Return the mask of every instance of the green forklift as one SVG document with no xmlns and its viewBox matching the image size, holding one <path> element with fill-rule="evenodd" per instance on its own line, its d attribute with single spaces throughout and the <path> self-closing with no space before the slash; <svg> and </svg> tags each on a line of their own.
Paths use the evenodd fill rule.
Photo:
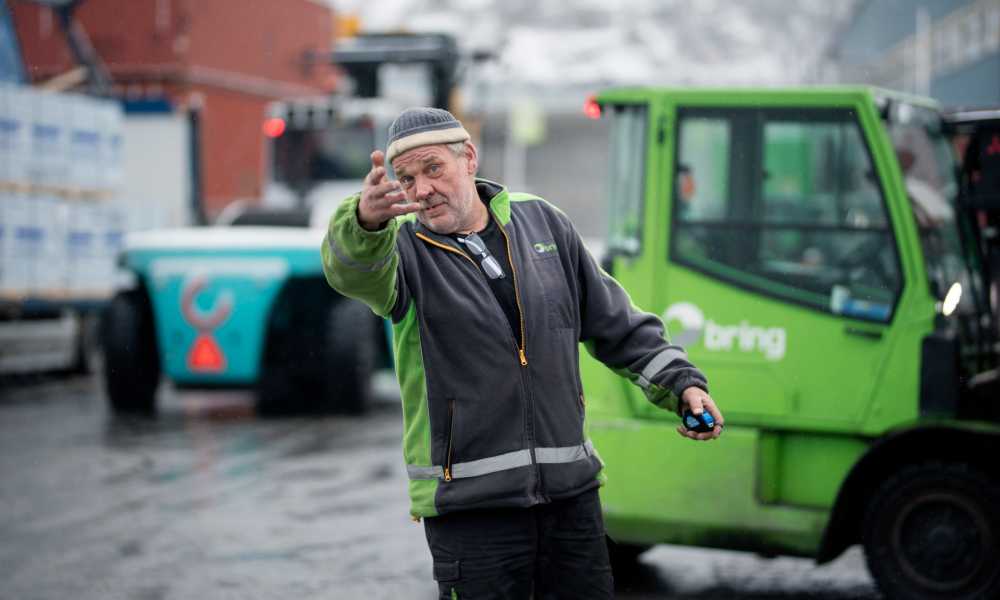
<svg viewBox="0 0 1000 600">
<path fill-rule="evenodd" d="M 947 120 L 933 101 L 877 89 L 854 87 L 795 89 L 615 89 L 595 97 L 603 119 L 610 119 L 609 230 L 603 262 L 641 308 L 662 315 L 669 335 L 705 373 L 727 420 L 725 434 L 717 441 L 697 445 L 676 435 L 678 416 L 650 404 L 640 391 L 582 352 L 589 432 L 605 463 L 608 483 L 601 492 L 615 562 L 630 560 L 654 544 L 667 543 L 810 557 L 823 564 L 861 543 L 874 579 L 889 598 L 999 598 L 1000 592 L 1000 395 L 995 287 L 990 263 L 1000 202 L 983 200 L 989 177 L 960 172 L 950 138 L 962 119 Z"/>
</svg>

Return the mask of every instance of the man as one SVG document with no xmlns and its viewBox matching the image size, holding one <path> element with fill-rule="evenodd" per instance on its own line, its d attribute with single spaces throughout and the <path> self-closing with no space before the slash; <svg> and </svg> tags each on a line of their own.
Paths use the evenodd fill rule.
<svg viewBox="0 0 1000 600">
<path fill-rule="evenodd" d="M 715 439 L 722 432 L 722 416 L 708 395 L 705 377 L 687 361 L 682 349 L 665 341 L 661 320 L 632 306 L 624 290 L 595 264 L 565 214 L 538 197 L 510 193 L 499 184 L 476 178 L 478 154 L 463 126 L 447 110 L 420 108 L 405 110 L 390 126 L 387 153 L 375 151 L 361 193 L 345 201 L 334 214 L 321 252 L 329 284 L 343 294 L 359 299 L 393 322 L 396 368 L 403 398 L 404 450 L 413 518 L 423 519 L 442 598 L 610 598 L 612 582 L 597 491 L 602 481 L 602 462 L 583 432 L 584 398 L 578 367 L 579 340 L 596 357 L 642 386 L 651 401 L 666 409 L 709 410 L 718 424 L 713 431 L 697 434 L 678 428 L 680 434 L 695 440 Z M 385 161 L 392 166 L 398 180 L 387 179 Z"/>
</svg>

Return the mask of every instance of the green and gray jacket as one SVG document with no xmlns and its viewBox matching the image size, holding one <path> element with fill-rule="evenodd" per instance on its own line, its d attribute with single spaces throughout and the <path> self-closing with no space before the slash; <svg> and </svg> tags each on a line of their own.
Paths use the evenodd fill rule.
<svg viewBox="0 0 1000 600">
<path fill-rule="evenodd" d="M 705 377 L 688 362 L 682 349 L 665 341 L 663 323 L 655 316 L 636 309 L 620 285 L 598 267 L 565 214 L 536 196 L 512 194 L 496 183 L 477 179 L 477 188 L 507 240 L 521 318 L 520 334 L 515 336 L 481 269 L 451 237 L 434 234 L 410 215 L 392 221 L 383 230 L 372 232 L 361 228 L 356 216 L 359 194 L 344 201 L 332 217 L 321 251 L 327 282 L 343 295 L 359 299 L 393 323 L 396 368 L 403 401 L 405 461 L 410 480 L 411 515 L 426 517 L 467 509 L 494 507 L 523 507 L 577 495 L 600 484 L 602 464 L 584 431 L 584 411 L 578 352 L 581 340 L 595 357 L 640 385 L 652 403 L 676 411 L 678 395 L 690 385 L 706 388 Z"/>
</svg>

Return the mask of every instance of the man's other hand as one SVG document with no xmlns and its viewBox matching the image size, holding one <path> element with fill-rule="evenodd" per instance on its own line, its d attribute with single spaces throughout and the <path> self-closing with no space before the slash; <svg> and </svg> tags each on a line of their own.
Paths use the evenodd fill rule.
<svg viewBox="0 0 1000 600">
<path fill-rule="evenodd" d="M 683 414 L 687 408 L 695 415 L 700 415 L 706 410 L 711 414 L 715 421 L 715 426 L 712 431 L 699 433 L 685 429 L 683 425 L 678 426 L 677 430 L 680 435 L 689 439 L 702 441 L 715 439 L 720 436 L 724 427 L 724 420 L 722 415 L 715 403 L 707 392 L 697 387 L 692 386 L 685 389 L 682 394 L 679 412 Z"/>
<path fill-rule="evenodd" d="M 383 152 L 376 150 L 371 155 L 372 168 L 364 180 L 360 200 L 358 204 L 357 215 L 358 221 L 363 228 L 370 231 L 380 230 L 391 219 L 397 216 L 418 211 L 421 207 L 417 202 L 409 203 L 398 181 L 388 180 L 386 169 L 384 165 L 385 157 Z"/>
</svg>

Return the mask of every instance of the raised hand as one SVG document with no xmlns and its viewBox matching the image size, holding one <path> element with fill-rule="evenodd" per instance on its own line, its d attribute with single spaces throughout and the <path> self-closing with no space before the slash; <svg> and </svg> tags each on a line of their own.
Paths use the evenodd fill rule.
<svg viewBox="0 0 1000 600">
<path fill-rule="evenodd" d="M 397 216 L 414 212 L 420 210 L 420 205 L 415 202 L 409 202 L 398 181 L 389 180 L 385 166 L 385 157 L 382 151 L 377 150 L 371 153 L 372 168 L 365 178 L 363 183 L 361 196 L 357 211 L 358 221 L 364 229 L 374 231 L 383 228 L 388 221 Z"/>
</svg>

